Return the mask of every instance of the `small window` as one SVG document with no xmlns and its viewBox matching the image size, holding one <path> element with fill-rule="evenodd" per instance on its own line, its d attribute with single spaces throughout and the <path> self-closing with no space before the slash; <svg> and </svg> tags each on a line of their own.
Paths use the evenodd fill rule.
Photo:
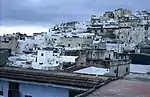
<svg viewBox="0 0 150 97">
<path fill-rule="evenodd" d="M 25 97 L 31 97 L 33 96 L 25 95 Z"/>
<path fill-rule="evenodd" d="M 131 42 L 131 40 L 128 41 Z"/>
<path fill-rule="evenodd" d="M 68 47 L 70 47 L 70 44 L 68 44 Z"/>
<path fill-rule="evenodd" d="M 39 65 L 43 65 L 43 63 L 39 63 Z"/>
<path fill-rule="evenodd" d="M 111 55 L 110 53 L 109 56 L 109 60 L 111 56 Z"/>
<path fill-rule="evenodd" d="M 44 56 L 43 52 L 42 54 L 41 52 L 41 56 Z"/>
<path fill-rule="evenodd" d="M 122 37 L 123 39 L 123 36 Z"/>
<path fill-rule="evenodd" d="M 114 73 L 117 73 L 117 70 L 114 70 Z"/>
<path fill-rule="evenodd" d="M 126 72 L 129 72 L 129 70 L 130 69 L 126 68 Z"/>
<path fill-rule="evenodd" d="M 95 33 L 97 33 L 97 30 L 95 30 Z"/>
<path fill-rule="evenodd" d="M 58 61 L 56 61 L 56 64 L 58 64 Z"/>
<path fill-rule="evenodd" d="M 3 96 L 3 91 L 0 91 L 0 95 Z"/>
<path fill-rule="evenodd" d="M 35 62 L 37 62 L 37 58 L 36 56 Z"/>
<path fill-rule="evenodd" d="M 97 49 L 97 46 L 95 46 L 95 49 Z"/>
<path fill-rule="evenodd" d="M 78 44 L 79 46 L 81 45 L 79 44 Z"/>
<path fill-rule="evenodd" d="M 95 56 L 95 54 L 92 55 Z"/>
</svg>

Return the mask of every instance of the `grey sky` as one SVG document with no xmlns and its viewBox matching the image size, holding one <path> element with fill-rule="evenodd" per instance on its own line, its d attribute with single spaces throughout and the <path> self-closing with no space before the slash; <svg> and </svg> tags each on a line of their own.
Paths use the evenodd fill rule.
<svg viewBox="0 0 150 97">
<path fill-rule="evenodd" d="M 90 14 L 94 13 L 99 14 L 102 12 L 110 10 L 113 10 L 120 7 L 132 9 L 133 11 L 140 10 L 150 10 L 150 0 L 0 0 L 0 16 L 1 24 L 6 25 L 18 25 L 23 24 L 40 25 L 44 25 L 58 23 L 65 21 L 76 20 L 89 20 L 90 18 Z"/>
</svg>

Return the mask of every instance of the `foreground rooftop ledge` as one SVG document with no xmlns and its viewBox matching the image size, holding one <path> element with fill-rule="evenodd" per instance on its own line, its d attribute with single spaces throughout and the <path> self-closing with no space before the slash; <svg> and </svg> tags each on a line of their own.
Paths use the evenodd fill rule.
<svg viewBox="0 0 150 97">
<path fill-rule="evenodd" d="M 69 86 L 63 85 L 59 85 L 48 83 L 35 82 L 31 81 L 15 80 L 13 79 L 4 78 L 0 78 L 0 80 L 5 81 L 11 82 L 15 82 L 25 84 L 31 84 L 38 85 L 49 86 L 58 88 L 62 88 L 67 89 L 81 91 L 87 91 L 90 89 L 86 88 L 84 88 Z"/>
<path fill-rule="evenodd" d="M 103 96 L 108 97 L 150 97 L 150 91 L 149 93 L 150 87 L 150 75 L 148 74 L 136 74 L 130 73 L 130 74 L 126 76 L 122 79 L 118 79 L 111 81 L 106 82 L 108 83 L 101 84 L 101 86 L 97 88 L 92 88 L 85 92 L 74 97 L 105 97 Z"/>
<path fill-rule="evenodd" d="M 89 89 L 94 87 L 98 87 L 101 83 L 107 82 L 107 80 L 111 78 L 112 79 L 113 79 L 112 77 L 98 76 L 89 75 L 79 74 L 68 73 L 62 72 L 46 71 L 41 70 L 27 69 L 20 68 L 8 67 L 0 67 L 0 77 L 3 78 L 11 80 L 15 80 L 29 82 L 41 83 L 57 85 L 69 86 L 77 88 Z"/>
</svg>

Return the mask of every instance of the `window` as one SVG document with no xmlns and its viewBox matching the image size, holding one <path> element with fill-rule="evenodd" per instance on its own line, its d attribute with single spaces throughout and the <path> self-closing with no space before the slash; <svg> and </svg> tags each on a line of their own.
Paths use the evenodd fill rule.
<svg viewBox="0 0 150 97">
<path fill-rule="evenodd" d="M 122 37 L 123 39 L 123 36 Z"/>
<path fill-rule="evenodd" d="M 3 91 L 0 91 L 0 95 L 3 96 Z"/>
<path fill-rule="evenodd" d="M 44 56 L 43 52 L 42 54 L 41 52 L 41 56 Z"/>
<path fill-rule="evenodd" d="M 97 46 L 95 46 L 95 49 L 97 49 Z"/>
<path fill-rule="evenodd" d="M 56 64 L 58 64 L 58 61 L 56 61 Z"/>
<path fill-rule="evenodd" d="M 114 70 L 114 73 L 117 73 L 117 70 Z"/>
<path fill-rule="evenodd" d="M 70 44 L 68 44 L 68 47 L 70 47 Z"/>
<path fill-rule="evenodd" d="M 131 42 L 131 40 L 128 41 Z"/>
<path fill-rule="evenodd" d="M 95 33 L 97 33 L 97 30 L 95 30 Z"/>
<path fill-rule="evenodd" d="M 128 68 L 126 68 L 126 72 L 129 72 Z"/>
<path fill-rule="evenodd" d="M 25 95 L 25 97 L 31 97 L 33 96 Z"/>
<path fill-rule="evenodd" d="M 57 54 L 53 54 L 53 56 L 57 56 Z"/>
<path fill-rule="evenodd" d="M 37 62 L 37 58 L 36 56 L 35 62 Z"/>
<path fill-rule="evenodd" d="M 109 60 L 111 56 L 111 55 L 110 53 L 109 56 Z"/>
<path fill-rule="evenodd" d="M 92 55 L 95 56 L 95 54 Z"/>
<path fill-rule="evenodd" d="M 43 65 L 43 63 L 39 63 L 39 65 Z"/>
<path fill-rule="evenodd" d="M 81 45 L 79 44 L 78 44 L 79 46 Z"/>
</svg>

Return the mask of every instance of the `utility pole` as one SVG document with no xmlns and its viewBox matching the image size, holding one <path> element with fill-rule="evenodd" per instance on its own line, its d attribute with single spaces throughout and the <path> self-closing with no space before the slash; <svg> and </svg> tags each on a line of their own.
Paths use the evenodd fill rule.
<svg viewBox="0 0 150 97">
<path fill-rule="evenodd" d="M 116 71 L 116 77 L 118 77 L 118 73 L 119 65 L 118 67 L 119 63 L 119 53 L 120 49 L 119 51 L 120 47 L 119 43 L 120 41 L 120 27 L 121 29 L 120 22 L 120 16 L 118 16 L 118 24 L 119 28 L 118 37 L 117 41 L 118 39 L 118 58 L 117 71 L 116 69 L 117 73 Z"/>
</svg>

